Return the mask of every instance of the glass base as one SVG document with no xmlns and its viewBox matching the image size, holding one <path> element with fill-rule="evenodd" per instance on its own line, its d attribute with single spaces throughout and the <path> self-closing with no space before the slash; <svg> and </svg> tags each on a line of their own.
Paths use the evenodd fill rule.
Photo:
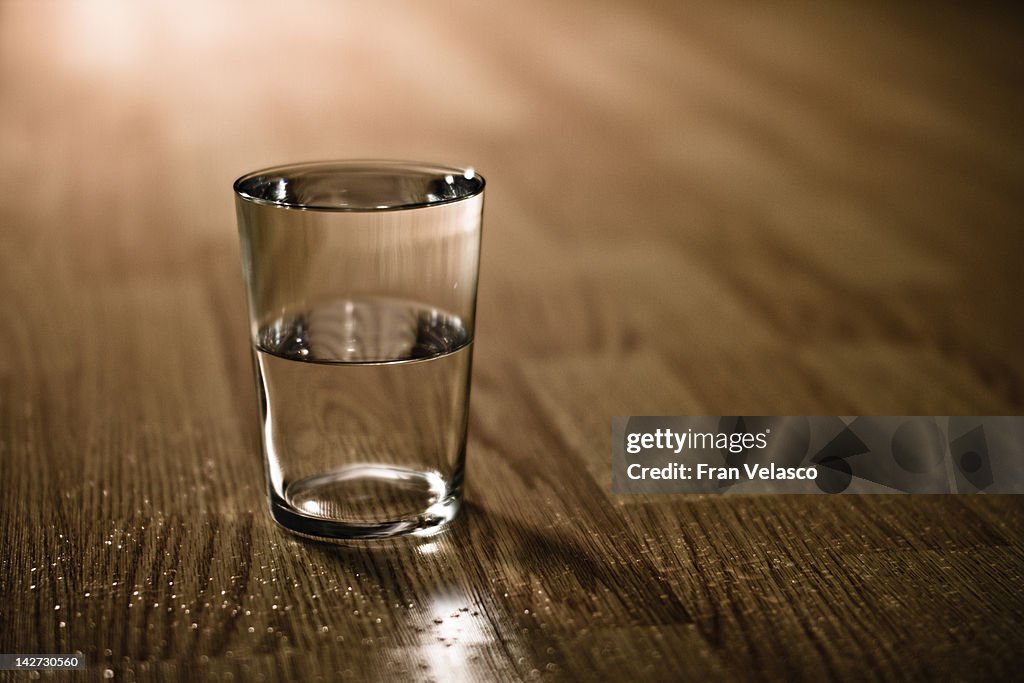
<svg viewBox="0 0 1024 683">
<path fill-rule="evenodd" d="M 305 478 L 288 484 L 282 497 L 271 489 L 271 515 L 281 526 L 297 534 L 321 540 L 383 539 L 406 535 L 429 536 L 439 533 L 458 513 L 462 500 L 461 476 L 454 482 L 448 483 L 436 473 L 379 465 L 366 464 L 349 466 L 338 470 Z"/>
</svg>

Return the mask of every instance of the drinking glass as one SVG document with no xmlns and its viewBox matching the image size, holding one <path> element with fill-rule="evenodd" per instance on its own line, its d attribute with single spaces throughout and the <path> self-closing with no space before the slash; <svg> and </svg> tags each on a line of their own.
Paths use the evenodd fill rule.
<svg viewBox="0 0 1024 683">
<path fill-rule="evenodd" d="M 342 161 L 295 164 L 253 172 L 236 180 L 234 187 L 272 518 L 291 532 L 322 539 L 369 539 L 411 534 L 426 536 L 439 532 L 457 515 L 462 499 L 483 201 L 484 179 L 472 169 L 397 161 Z"/>
</svg>

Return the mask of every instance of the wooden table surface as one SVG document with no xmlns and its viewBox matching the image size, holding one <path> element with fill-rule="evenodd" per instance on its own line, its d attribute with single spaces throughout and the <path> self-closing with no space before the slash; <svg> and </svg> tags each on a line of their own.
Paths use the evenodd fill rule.
<svg viewBox="0 0 1024 683">
<path fill-rule="evenodd" d="M 634 414 L 1020 414 L 1024 405 L 1021 239 L 1024 162 L 1022 24 L 1014 15 L 911 3 L 757 3 L 471 2 L 106 3 L 3 0 L 0 11 L 0 653 L 84 653 L 90 680 L 360 680 L 1001 679 L 1018 675 L 1024 660 L 1024 501 L 994 496 L 625 497 L 610 493 L 610 417 Z M 335 547 L 299 542 L 276 528 L 268 515 L 230 182 L 243 172 L 283 161 L 364 157 L 411 158 L 473 164 L 488 180 L 468 463 L 468 505 L 454 530 L 427 546 Z"/>
</svg>

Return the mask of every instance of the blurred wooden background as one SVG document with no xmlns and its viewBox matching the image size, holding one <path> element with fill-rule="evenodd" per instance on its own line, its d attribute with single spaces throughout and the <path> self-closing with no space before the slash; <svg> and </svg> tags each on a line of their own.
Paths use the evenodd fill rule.
<svg viewBox="0 0 1024 683">
<path fill-rule="evenodd" d="M 610 494 L 610 416 L 632 414 L 1014 414 L 1024 406 L 1021 240 L 1024 161 L 1022 23 L 1010 10 L 852 3 L 622 3 L 210 2 L 146 3 L 0 0 L 0 652 L 84 652 L 96 674 L 123 679 L 404 679 L 417 680 L 766 678 L 998 679 L 1018 672 L 1022 662 L 1024 504 L 1011 497 L 625 498 Z M 230 184 L 241 173 L 284 161 L 362 157 L 412 158 L 474 165 L 488 180 L 468 468 L 468 510 L 453 533 L 429 546 L 361 550 L 304 545 L 274 529 L 267 513 Z"/>
</svg>

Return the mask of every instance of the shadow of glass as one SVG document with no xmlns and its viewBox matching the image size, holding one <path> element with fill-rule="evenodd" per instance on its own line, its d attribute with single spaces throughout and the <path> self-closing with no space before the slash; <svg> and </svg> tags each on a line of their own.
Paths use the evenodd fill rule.
<svg viewBox="0 0 1024 683">
<path fill-rule="evenodd" d="M 392 606 L 429 603 L 456 604 L 471 611 L 485 611 L 499 622 L 507 620 L 521 623 L 524 609 L 507 595 L 523 592 L 522 587 L 540 586 L 543 594 L 558 601 L 559 611 L 584 620 L 610 602 L 630 615 L 630 622 L 643 625 L 692 623 L 689 613 L 659 572 L 647 559 L 609 537 L 585 544 L 579 540 L 584 534 L 565 526 L 535 527 L 469 502 L 461 514 L 443 533 L 433 537 L 339 544 L 314 543 L 309 550 L 321 559 L 357 573 Z"/>
</svg>

